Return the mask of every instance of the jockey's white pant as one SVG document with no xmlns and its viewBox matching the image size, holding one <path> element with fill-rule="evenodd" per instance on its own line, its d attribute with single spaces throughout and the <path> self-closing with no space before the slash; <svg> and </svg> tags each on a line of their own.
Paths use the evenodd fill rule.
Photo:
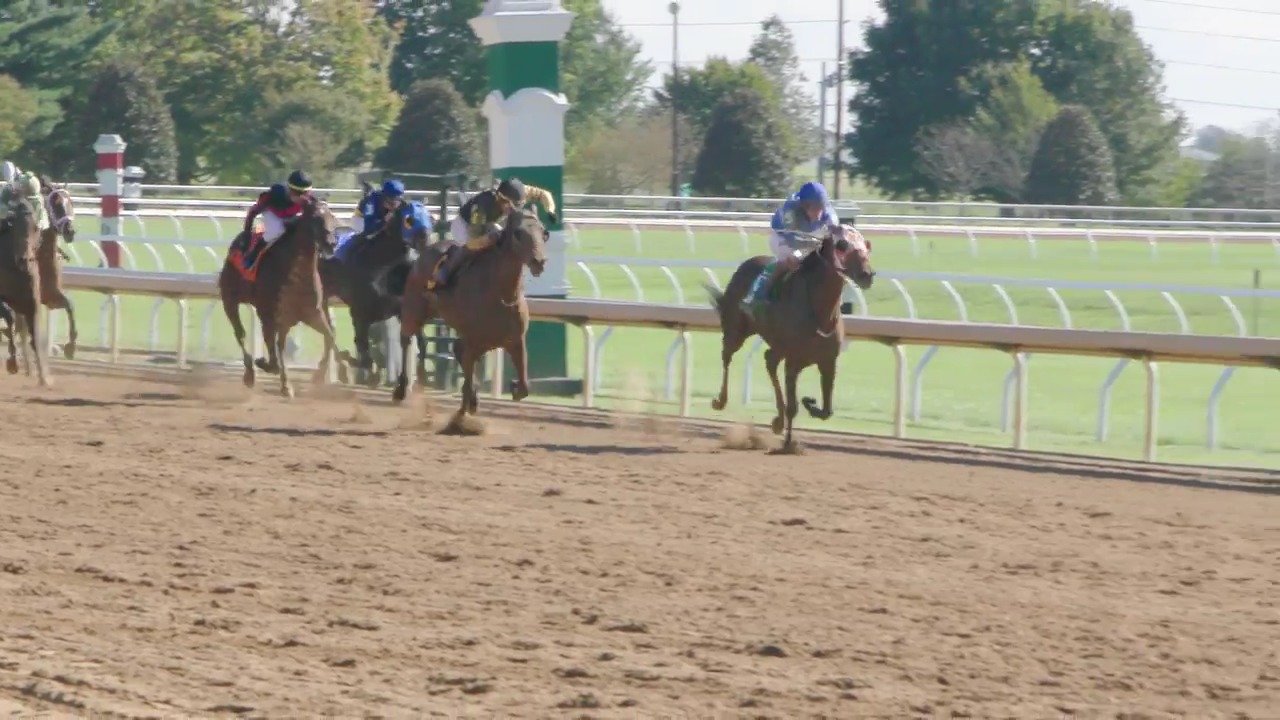
<svg viewBox="0 0 1280 720">
<path fill-rule="evenodd" d="M 260 215 L 263 223 L 263 239 L 267 245 L 269 245 L 279 239 L 285 231 L 286 227 L 284 219 L 270 212 L 265 212 Z"/>
<path fill-rule="evenodd" d="M 769 239 L 770 248 L 778 262 L 787 262 L 789 258 L 798 261 L 802 258 L 803 254 L 800 250 L 791 246 L 788 242 L 787 238 L 777 231 L 771 231 Z"/>
<path fill-rule="evenodd" d="M 450 241 L 456 245 L 465 245 L 469 237 L 467 224 L 461 215 L 454 217 L 450 223 Z"/>
</svg>

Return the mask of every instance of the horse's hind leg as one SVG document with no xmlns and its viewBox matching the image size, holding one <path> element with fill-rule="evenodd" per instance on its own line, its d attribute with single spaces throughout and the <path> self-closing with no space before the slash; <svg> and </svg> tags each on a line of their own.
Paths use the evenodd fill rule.
<svg viewBox="0 0 1280 720">
<path fill-rule="evenodd" d="M 722 381 L 719 394 L 711 403 L 713 409 L 717 411 L 723 410 L 727 406 L 729 368 L 733 357 L 750 335 L 745 319 L 740 314 L 726 309 L 726 316 L 722 321 Z"/>
<path fill-rule="evenodd" d="M 225 290 L 222 300 L 225 313 L 232 327 L 235 338 L 241 350 L 244 369 L 243 376 L 243 382 L 246 387 L 252 388 L 255 384 L 255 363 L 246 345 L 246 332 L 239 315 L 239 303 L 226 295 Z"/>
<path fill-rule="evenodd" d="M 811 417 L 822 420 L 828 420 L 832 415 L 832 396 L 838 355 L 834 355 L 830 358 L 822 360 L 816 364 L 820 374 L 822 395 L 822 408 L 818 408 L 813 398 L 806 397 L 801 401 Z"/>
<path fill-rule="evenodd" d="M 294 392 L 290 382 L 286 363 L 280 361 L 284 356 L 288 333 L 291 328 L 291 324 L 283 324 L 277 327 L 273 321 L 273 336 L 270 342 L 271 362 L 277 367 L 280 378 L 280 389 L 283 397 L 291 400 L 294 396 Z M 329 347 L 326 342 L 326 358 Z"/>
<path fill-rule="evenodd" d="M 526 341 L 525 335 L 521 334 L 518 338 L 508 345 L 506 349 L 510 357 L 517 376 L 511 390 L 513 401 L 520 401 L 529 395 L 529 382 L 527 362 Z M 495 368 L 493 372 L 498 372 L 500 368 Z"/>
<path fill-rule="evenodd" d="M 274 317 L 269 313 L 259 317 L 265 346 L 267 350 L 267 359 L 257 358 L 254 362 L 260 370 L 270 373 L 279 373 L 282 363 L 283 342 L 287 337 L 287 332 L 283 333 L 283 337 L 280 337 L 281 344 L 277 346 L 277 339 L 281 334 Z"/>
<path fill-rule="evenodd" d="M 468 413 L 474 415 L 478 409 L 478 394 L 474 385 L 474 371 L 479 358 L 477 354 L 471 350 L 470 346 L 458 338 L 454 344 L 454 354 L 463 371 L 464 381 L 461 390 L 461 404 L 459 415 Z"/>
<path fill-rule="evenodd" d="M 797 384 L 798 376 L 805 365 L 788 360 L 785 367 L 786 397 L 786 410 L 785 437 L 782 449 L 785 452 L 794 452 L 798 449 L 792 437 L 794 420 L 798 412 L 799 406 L 797 399 Z"/>
<path fill-rule="evenodd" d="M 69 340 L 63 347 L 63 356 L 69 360 L 74 359 L 77 347 L 78 334 L 73 304 L 69 297 L 59 289 L 51 292 L 51 301 L 45 304 L 51 309 L 61 309 L 66 312 L 69 328 Z"/>
<path fill-rule="evenodd" d="M 782 358 L 780 353 L 772 348 L 766 348 L 764 355 L 766 368 L 774 390 L 777 414 L 770 425 L 774 434 L 782 434 L 784 429 L 784 417 L 786 409 L 781 386 L 777 374 L 778 368 Z"/>
<path fill-rule="evenodd" d="M 9 374 L 17 374 L 19 370 L 17 358 L 17 335 L 18 333 L 14 316 L 12 312 L 7 306 L 0 302 L 0 320 L 4 320 L 6 327 L 6 333 L 8 337 L 8 346 L 9 356 L 6 362 L 6 369 Z"/>
<path fill-rule="evenodd" d="M 357 381 L 363 382 L 367 387 L 376 388 L 379 383 L 379 376 L 374 372 L 370 344 L 370 331 L 372 323 L 370 318 L 366 314 L 357 317 L 353 314 L 354 333 L 358 359 L 358 372 Z"/>
<path fill-rule="evenodd" d="M 420 327 L 415 334 L 417 349 L 417 357 L 418 361 L 416 367 L 417 379 L 418 385 L 425 386 L 427 382 L 427 377 L 426 362 L 428 358 L 427 343 L 425 334 Z M 402 361 L 402 367 L 408 365 L 408 359 L 407 355 Z"/>
</svg>

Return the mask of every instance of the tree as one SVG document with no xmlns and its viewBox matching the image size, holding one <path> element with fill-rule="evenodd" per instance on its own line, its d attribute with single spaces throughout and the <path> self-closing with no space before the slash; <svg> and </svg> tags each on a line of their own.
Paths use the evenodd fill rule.
<svg viewBox="0 0 1280 720">
<path fill-rule="evenodd" d="M 973 196 L 975 192 L 989 184 L 996 168 L 997 145 L 987 136 L 976 130 L 971 124 L 963 122 L 951 122 L 927 127 L 921 131 L 916 144 L 916 152 L 921 171 L 930 178 L 942 193 L 967 199 Z"/>
<path fill-rule="evenodd" d="M 562 89 L 571 104 L 566 119 L 566 136 L 572 142 L 581 137 L 591 121 L 613 125 L 617 120 L 633 115 L 645 84 L 652 72 L 652 66 L 641 58 L 642 45 L 623 30 L 614 17 L 604 9 L 600 0 L 565 0 L 564 7 L 576 15 L 561 48 Z"/>
<path fill-rule="evenodd" d="M 857 88 L 849 107 L 858 124 L 844 141 L 856 160 L 857 173 L 892 195 L 933 195 L 939 190 L 917 163 L 914 141 L 923 127 L 968 118 L 976 111 L 983 98 L 975 93 L 962 91 L 962 80 L 981 67 L 1016 59 L 1033 44 L 1042 4 L 1030 0 L 879 0 L 885 20 L 864 26 L 863 49 L 851 53 L 849 78 Z"/>
<path fill-rule="evenodd" d="M 467 22 L 480 15 L 485 0 L 441 0 L 434 2 L 419 0 L 378 0 L 376 13 L 401 34 L 394 49 L 390 69 L 391 86 L 400 94 L 407 95 L 416 80 L 439 78 L 449 81 L 472 106 L 480 104 L 488 89 L 485 50 Z"/>
<path fill-rule="evenodd" d="M 819 110 L 816 98 L 807 86 L 809 80 L 801 70 L 793 34 L 776 13 L 762 22 L 760 32 L 753 41 L 748 51 L 748 60 L 761 68 L 772 81 L 782 97 L 781 110 L 790 129 L 797 154 L 804 158 L 814 157 L 819 151 L 818 124 Z"/>
<path fill-rule="evenodd" d="M 125 61 L 115 61 L 104 65 L 97 71 L 83 100 L 70 105 L 60 133 L 69 139 L 65 154 L 53 169 L 56 173 L 78 177 L 90 177 L 94 174 L 96 158 L 88 151 L 100 134 L 117 133 L 126 139 L 128 164 L 142 166 L 151 182 L 174 182 L 176 176 L 177 154 L 174 124 L 167 105 L 152 79 L 140 65 Z"/>
<path fill-rule="evenodd" d="M 1106 205 L 1115 202 L 1118 197 L 1115 179 L 1114 164 L 1108 144 L 1088 110 L 1080 106 L 1066 105 L 1045 128 L 1032 163 L 1027 183 L 1027 201 L 1040 204 L 1081 205 Z"/>
<path fill-rule="evenodd" d="M 1275 193 L 1269 192 L 1270 178 L 1269 168 L 1274 162 L 1274 153 L 1265 138 L 1257 137 L 1249 138 L 1237 133 L 1229 133 L 1221 138 L 1218 143 L 1219 157 L 1209 164 L 1199 185 L 1190 195 L 1187 202 L 1194 207 L 1233 208 L 1251 208 L 1280 207 Z"/>
<path fill-rule="evenodd" d="M 922 127 L 971 118 L 999 85 L 974 81 L 976 72 L 1027 58 L 1033 74 L 1058 103 L 1083 105 L 1094 115 L 1115 157 L 1118 184 L 1128 200 L 1137 200 L 1159 186 L 1158 178 L 1175 155 L 1181 120 L 1161 101 L 1161 67 L 1136 33 L 1130 12 L 1114 5 L 1086 0 L 1046 3 L 1033 0 L 879 0 L 886 19 L 865 26 L 864 49 L 851 54 L 850 78 L 858 88 L 850 107 L 859 123 L 845 141 L 857 160 L 858 173 L 894 195 L 931 195 L 939 189 L 919 168 L 913 143 Z"/>
<path fill-rule="evenodd" d="M 618 195 L 640 192 L 647 194 L 668 192 L 672 171 L 670 115 L 666 114 L 645 113 L 620 120 L 616 125 L 603 125 L 574 145 L 566 165 L 566 174 L 587 193 Z M 688 177 L 693 170 L 701 142 L 682 142 L 680 146 L 680 162 L 683 177 Z M 692 138 L 687 122 L 681 122 L 680 132 L 683 138 Z"/>
<path fill-rule="evenodd" d="M 984 97 L 972 121 L 972 127 L 985 141 L 991 159 L 978 194 L 998 202 L 1011 203 L 1022 202 L 1027 175 L 1043 129 L 1059 110 L 1059 105 L 1031 72 L 1028 62 L 1022 61 L 986 66 L 977 69 L 967 80 L 965 85 Z"/>
<path fill-rule="evenodd" d="M 0 74 L 0 107 L 4 107 L 4 113 L 0 115 L 0 159 L 19 159 L 21 149 L 31 136 L 31 127 L 39 114 L 39 101 L 35 94 L 24 88 L 10 76 Z M 21 158 L 20 164 L 25 164 L 25 158 Z"/>
<path fill-rule="evenodd" d="M 712 115 L 697 162 L 692 184 L 695 190 L 703 194 L 740 197 L 778 197 L 789 192 L 791 164 L 779 148 L 786 145 L 785 131 L 769 104 L 769 100 L 757 90 L 747 87 L 734 90 L 717 105 Z"/>
<path fill-rule="evenodd" d="M 1034 67 L 1045 88 L 1062 103 L 1079 104 L 1089 109 L 1107 140 L 1114 156 L 1118 189 L 1127 202 L 1146 204 L 1154 201 L 1152 194 L 1177 161 L 1177 145 L 1186 121 L 1163 100 L 1162 66 L 1137 33 L 1131 13 L 1125 9 L 1094 2 L 1061 3 L 1058 11 L 1047 17 L 1041 34 L 1047 51 L 1034 58 Z"/>
<path fill-rule="evenodd" d="M 711 56 L 701 68 L 681 68 L 677 74 L 670 74 L 665 77 L 663 89 L 655 96 L 660 106 L 669 108 L 673 99 L 681 115 L 686 117 L 699 134 L 705 133 L 720 102 L 738 89 L 752 89 L 762 96 L 771 107 L 779 107 L 781 97 L 779 91 L 760 66 L 750 63 L 734 63 L 721 56 Z"/>
<path fill-rule="evenodd" d="M 413 85 L 385 147 L 377 152 L 376 161 L 382 168 L 437 174 L 464 172 L 473 177 L 479 177 L 487 173 L 482 147 L 481 120 L 479 113 L 467 105 L 464 98 L 446 79 L 419 80 Z"/>
</svg>

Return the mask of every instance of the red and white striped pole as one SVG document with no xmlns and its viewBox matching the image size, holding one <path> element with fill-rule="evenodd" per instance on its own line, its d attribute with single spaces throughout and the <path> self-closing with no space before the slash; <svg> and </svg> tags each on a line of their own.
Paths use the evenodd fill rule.
<svg viewBox="0 0 1280 720">
<path fill-rule="evenodd" d="M 101 134 L 93 146 L 97 156 L 96 173 L 99 185 L 101 225 L 100 234 L 107 237 L 121 237 L 121 222 L 120 218 L 123 183 L 124 152 L 127 145 L 119 135 L 109 134 Z M 116 268 L 120 267 L 120 246 L 116 241 L 105 240 L 100 244 L 109 268 Z"/>
</svg>

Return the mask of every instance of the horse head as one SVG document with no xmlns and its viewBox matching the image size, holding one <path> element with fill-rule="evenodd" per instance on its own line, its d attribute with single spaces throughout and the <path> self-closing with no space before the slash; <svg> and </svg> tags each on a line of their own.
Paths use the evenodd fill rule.
<svg viewBox="0 0 1280 720">
<path fill-rule="evenodd" d="M 336 249 L 336 219 L 330 210 L 327 201 L 312 195 L 308 200 L 303 200 L 303 208 L 299 223 L 298 231 L 305 234 L 314 242 L 322 257 L 331 258 Z"/>
<path fill-rule="evenodd" d="M 521 263 L 528 267 L 534 277 L 540 276 L 545 269 L 546 257 L 546 243 L 550 237 L 550 233 L 541 222 L 534 208 L 517 209 L 513 208 L 508 214 L 503 235 L 499 242 L 509 247 L 520 259 Z"/>
<path fill-rule="evenodd" d="M 64 238 L 68 242 L 73 242 L 75 238 L 74 217 L 74 206 L 70 195 L 64 187 L 57 187 L 42 175 L 38 177 L 53 226 Z"/>
<path fill-rule="evenodd" d="M 866 290 L 872 286 L 876 274 L 870 262 L 871 243 L 864 238 L 858 230 L 851 225 L 842 223 L 839 228 L 826 238 L 818 254 L 838 272 L 853 281 L 858 288 Z"/>
</svg>

